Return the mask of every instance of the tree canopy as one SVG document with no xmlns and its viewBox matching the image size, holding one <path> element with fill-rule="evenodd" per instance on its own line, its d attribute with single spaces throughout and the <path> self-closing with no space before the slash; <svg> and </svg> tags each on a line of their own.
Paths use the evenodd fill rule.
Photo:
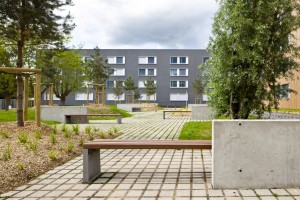
<svg viewBox="0 0 300 200">
<path fill-rule="evenodd" d="M 202 82 L 202 78 L 199 73 L 198 75 L 197 73 L 197 77 L 192 81 L 192 90 L 195 95 L 195 98 L 200 98 L 200 104 L 201 102 L 201 96 L 200 96 L 204 91 L 204 87 Z"/>
<path fill-rule="evenodd" d="M 299 54 L 299 47 L 296 46 L 295 39 L 295 31 L 300 27 L 300 5 L 299 1 L 289 0 L 272 0 L 274 1 L 256 0 L 249 1 L 241 0 L 219 0 L 219 9 L 214 18 L 213 29 L 213 35 L 210 40 L 208 49 L 212 57 L 206 63 L 208 83 L 207 92 L 211 105 L 214 109 L 217 115 L 229 115 L 234 119 L 240 118 L 246 119 L 252 111 L 260 117 L 266 111 L 271 111 L 272 107 L 277 107 L 279 102 L 278 93 L 282 93 L 278 81 L 279 77 L 292 77 L 292 70 L 297 69 L 299 66 L 295 59 Z"/>
<path fill-rule="evenodd" d="M 45 83 L 53 83 L 54 87 L 54 92 L 57 97 L 60 98 L 62 105 L 65 105 L 65 101 L 67 96 L 72 92 L 78 91 L 82 88 L 85 79 L 84 72 L 84 65 L 80 55 L 77 51 L 73 50 L 51 50 L 47 51 L 41 51 L 37 58 L 38 66 L 42 69 L 42 73 L 43 79 Z"/>
<path fill-rule="evenodd" d="M 88 79 L 90 81 L 94 83 L 101 84 L 105 84 L 112 72 L 110 69 L 110 67 L 107 63 L 107 60 L 102 57 L 101 54 L 100 49 L 97 47 L 94 48 L 94 53 L 92 54 L 91 55 L 90 59 L 87 59 L 86 62 L 86 72 L 85 72 Z"/>
<path fill-rule="evenodd" d="M 65 1 L 59 0 L 0 0 L 0 36 L 7 38 L 9 44 L 15 45 L 17 49 L 17 60 L 16 65 L 19 69 L 23 67 L 23 51 L 26 46 L 41 45 L 57 45 L 61 46 L 63 41 L 74 27 L 74 24 L 70 23 L 71 19 L 70 13 L 65 16 L 58 15 L 58 10 L 67 5 L 71 5 L 72 1 L 68 0 Z M 17 75 L 17 110 L 18 126 L 24 126 L 22 103 L 22 98 L 23 86 L 22 75 Z"/>
<path fill-rule="evenodd" d="M 124 82 L 120 80 L 116 80 L 115 83 L 115 87 L 113 88 L 113 92 L 116 97 L 117 97 L 119 103 L 121 95 L 124 93 Z"/>
<path fill-rule="evenodd" d="M 144 81 L 146 96 L 147 96 L 147 100 L 149 100 L 151 95 L 153 95 L 157 92 L 156 91 L 157 86 L 154 81 L 151 77 L 149 78 L 145 81 Z"/>
</svg>

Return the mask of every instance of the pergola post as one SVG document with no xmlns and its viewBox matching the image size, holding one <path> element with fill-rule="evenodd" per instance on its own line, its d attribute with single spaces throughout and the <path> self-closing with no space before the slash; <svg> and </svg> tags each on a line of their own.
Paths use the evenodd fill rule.
<svg viewBox="0 0 300 200">
<path fill-rule="evenodd" d="M 106 95 L 105 91 L 105 87 L 103 84 L 102 89 L 102 105 L 105 106 L 106 102 Z"/>
<path fill-rule="evenodd" d="M 28 104 L 29 88 L 29 75 L 25 75 L 24 78 L 24 94 L 23 99 L 24 97 L 23 113 L 23 117 L 24 121 L 27 121 L 28 119 Z"/>
<path fill-rule="evenodd" d="M 53 83 L 50 83 L 50 87 L 49 90 L 50 88 L 49 101 L 49 105 L 52 106 L 53 106 Z"/>
<path fill-rule="evenodd" d="M 41 125 L 41 109 L 40 111 L 41 105 L 41 73 L 37 73 L 36 76 L 36 90 L 35 88 L 36 95 L 35 93 L 36 100 L 35 98 L 36 102 L 35 116 L 36 118 L 36 124 L 39 128 Z"/>
<path fill-rule="evenodd" d="M 96 85 L 94 86 L 96 91 L 95 90 L 96 98 L 96 104 L 99 104 L 99 97 L 98 86 Z"/>
<path fill-rule="evenodd" d="M 87 84 L 87 106 L 89 103 L 89 96 L 90 90 L 89 86 L 91 85 Z"/>
</svg>

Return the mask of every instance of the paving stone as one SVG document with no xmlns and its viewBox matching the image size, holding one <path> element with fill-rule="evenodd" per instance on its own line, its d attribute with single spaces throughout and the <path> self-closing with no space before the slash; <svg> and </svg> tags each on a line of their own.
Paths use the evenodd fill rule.
<svg viewBox="0 0 300 200">
<path fill-rule="evenodd" d="M 226 197 L 236 197 L 240 196 L 237 190 L 224 190 L 224 193 Z"/>
<path fill-rule="evenodd" d="M 256 195 L 263 196 L 273 196 L 273 195 L 270 190 L 266 189 L 257 189 L 254 191 L 258 194 Z"/>
<path fill-rule="evenodd" d="M 271 191 L 273 194 L 277 194 L 279 196 L 289 196 L 288 192 L 286 190 L 282 189 L 271 189 Z"/>
<path fill-rule="evenodd" d="M 96 196 L 94 197 L 104 197 L 108 196 L 108 194 L 112 191 L 108 190 L 103 190 L 105 191 L 100 191 L 94 195 Z"/>
<path fill-rule="evenodd" d="M 219 197 L 223 196 L 222 190 L 215 190 L 209 189 L 208 192 L 209 196 L 214 197 Z"/>
<path fill-rule="evenodd" d="M 259 200 L 259 198 L 257 197 L 243 197 L 244 200 Z"/>
<path fill-rule="evenodd" d="M 276 198 L 272 196 L 261 196 L 261 198 L 260 196 L 261 200 L 276 200 Z"/>
<path fill-rule="evenodd" d="M 256 197 L 256 195 L 254 191 L 252 190 L 239 190 L 239 191 L 242 195 L 244 197 Z"/>
<path fill-rule="evenodd" d="M 45 195 L 45 197 L 58 197 L 64 193 L 66 192 L 64 191 L 60 191 L 56 190 L 51 192 L 50 192 Z"/>
<path fill-rule="evenodd" d="M 159 194 L 160 197 L 168 197 L 173 196 L 173 195 L 175 191 L 176 190 L 161 190 Z"/>
<path fill-rule="evenodd" d="M 144 190 L 130 190 L 127 195 L 129 197 L 140 197 L 142 195 L 143 191 Z"/>
<path fill-rule="evenodd" d="M 79 197 L 89 197 L 93 195 L 95 192 L 96 194 L 96 191 L 86 190 L 84 191 L 83 191 L 76 196 Z"/>
<path fill-rule="evenodd" d="M 192 196 L 195 197 L 200 197 L 198 196 L 203 197 L 207 195 L 206 190 L 202 190 L 198 189 L 199 190 L 193 190 L 192 192 Z"/>
<path fill-rule="evenodd" d="M 61 197 L 76 197 L 78 193 L 79 195 L 80 191 L 70 190 L 72 191 L 67 191 L 61 195 L 63 196 Z"/>
<path fill-rule="evenodd" d="M 276 198 L 279 200 L 293 200 L 293 198 L 292 197 L 284 196 L 280 196 Z"/>
<path fill-rule="evenodd" d="M 296 196 L 300 196 L 300 189 L 297 189 L 293 188 L 291 189 L 287 189 L 287 191 L 291 194 Z"/>
<path fill-rule="evenodd" d="M 31 197 L 42 197 L 46 194 L 50 192 L 48 191 L 36 191 L 30 195 L 28 196 Z"/>
</svg>

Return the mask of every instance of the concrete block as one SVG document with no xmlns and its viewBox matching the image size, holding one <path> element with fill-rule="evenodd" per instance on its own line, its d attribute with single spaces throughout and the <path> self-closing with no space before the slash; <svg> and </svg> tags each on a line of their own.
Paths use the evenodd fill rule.
<svg viewBox="0 0 300 200">
<path fill-rule="evenodd" d="M 141 108 L 141 104 L 117 104 L 117 108 L 124 110 L 126 110 L 127 112 L 131 112 L 134 110 L 131 108 Z"/>
<path fill-rule="evenodd" d="M 65 114 L 88 114 L 88 108 L 85 106 L 42 106 L 41 109 L 41 120 L 44 121 L 58 121 L 62 123 L 65 123 Z"/>
<path fill-rule="evenodd" d="M 95 149 L 83 149 L 83 182 L 86 183 L 90 183 L 96 179 L 100 174 L 101 173 L 100 164 L 100 151 L 99 149 L 93 150 Z"/>
<path fill-rule="evenodd" d="M 271 188 L 295 188 L 300 187 L 300 120 L 213 120 L 213 155 L 212 178 L 212 184 L 215 189 L 248 189 Z"/>
<path fill-rule="evenodd" d="M 206 120 L 213 119 L 213 112 L 211 108 L 206 104 L 189 104 L 188 106 L 189 110 L 191 110 L 192 115 L 192 119 L 201 120 Z"/>
</svg>

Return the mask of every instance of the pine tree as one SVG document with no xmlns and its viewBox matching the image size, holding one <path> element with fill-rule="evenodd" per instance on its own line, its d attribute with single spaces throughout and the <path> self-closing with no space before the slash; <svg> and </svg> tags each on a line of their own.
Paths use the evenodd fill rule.
<svg viewBox="0 0 300 200">
<path fill-rule="evenodd" d="M 154 79 L 153 81 L 151 77 L 149 78 L 145 81 L 144 82 L 146 95 L 147 97 L 147 101 L 151 100 L 150 99 L 150 96 L 155 94 L 156 93 L 156 89 L 157 87 L 154 81 Z"/>
<path fill-rule="evenodd" d="M 16 64 L 18 68 L 23 68 L 24 49 L 26 46 L 37 45 L 44 45 L 48 44 L 55 45 L 61 45 L 62 42 L 74 27 L 74 24 L 70 24 L 71 17 L 69 14 L 65 17 L 58 15 L 56 11 L 66 5 L 71 5 L 71 0 L 61 1 L 63 0 L 0 0 L 0 33 L 1 37 L 5 37 L 10 42 L 17 47 L 17 62 Z M 21 75 L 17 75 L 17 114 L 18 126 L 24 126 L 22 103 L 23 82 Z"/>
</svg>

